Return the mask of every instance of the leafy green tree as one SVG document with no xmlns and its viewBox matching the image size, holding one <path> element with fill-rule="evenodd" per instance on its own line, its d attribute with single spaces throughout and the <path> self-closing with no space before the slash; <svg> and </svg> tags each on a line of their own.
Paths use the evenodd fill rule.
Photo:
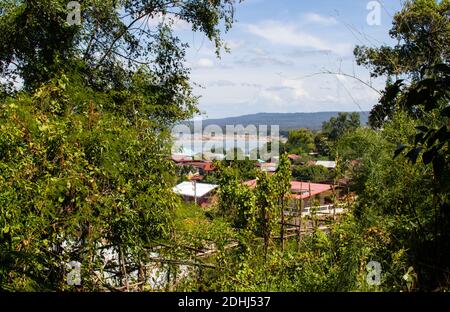
<svg viewBox="0 0 450 312">
<path fill-rule="evenodd" d="M 330 140 L 334 142 L 338 140 L 341 136 L 350 131 L 352 131 L 360 127 L 360 117 L 358 113 L 354 112 L 355 113 L 339 113 L 337 117 L 333 117 L 328 121 L 324 122 L 322 126 L 322 131 L 328 138 Z"/>
<path fill-rule="evenodd" d="M 319 183 L 319 182 L 330 181 L 331 177 L 328 169 L 322 166 L 308 165 L 296 165 L 293 169 L 292 174 L 295 179 L 301 181 L 307 181 Z"/>
<path fill-rule="evenodd" d="M 290 131 L 288 136 L 288 140 L 286 144 L 286 148 L 290 153 L 301 154 L 307 154 L 315 149 L 313 133 L 307 129 L 299 129 Z"/>
<path fill-rule="evenodd" d="M 127 85 L 127 76 L 143 65 L 147 65 L 155 70 L 155 84 L 164 90 L 176 93 L 178 88 L 186 79 L 187 72 L 181 69 L 182 64 L 178 60 L 184 53 L 179 40 L 172 32 L 173 23 L 179 20 L 189 23 L 194 31 L 200 31 L 215 44 L 218 54 L 224 45 L 221 39 L 221 29 L 229 30 L 233 22 L 234 0 L 210 1 L 122 1 L 109 1 L 87 0 L 81 1 L 81 25 L 70 25 L 65 21 L 70 11 L 67 7 L 67 1 L 59 0 L 27 1 L 2 0 L 0 14 L 0 73 L 7 78 L 17 75 L 23 77 L 26 88 L 33 88 L 48 80 L 61 71 L 81 70 L 88 85 L 94 87 L 119 89 Z M 153 29 L 149 26 L 148 20 L 159 15 L 165 16 L 164 21 Z M 163 75 L 167 66 L 180 69 L 177 75 Z M 163 50 L 157 48 L 164 44 Z"/>
<path fill-rule="evenodd" d="M 256 177 L 257 170 L 255 161 L 249 159 L 249 157 L 246 157 L 243 152 L 241 148 L 235 148 L 228 151 L 226 157 L 222 162 L 222 165 L 226 167 L 228 166 L 234 168 L 238 174 L 238 178 L 242 181 L 246 181 L 248 180 L 255 179 Z"/>
<path fill-rule="evenodd" d="M 81 1 L 82 25 L 70 25 L 65 21 L 68 14 L 67 1 L 57 0 L 29 1 L 0 0 L 0 73 L 1 77 L 0 132 L 0 290 L 69 290 L 74 288 L 66 283 L 66 262 L 77 261 L 82 263 L 82 290 L 101 290 L 128 286 L 134 272 L 138 272 L 137 283 L 144 283 L 150 254 L 148 248 L 174 238 L 173 216 L 181 201 L 172 191 L 175 180 L 175 171 L 169 159 L 171 142 L 170 129 L 171 124 L 192 116 L 196 111 L 197 98 L 193 95 L 184 58 L 186 46 L 172 31 L 175 18 L 190 23 L 194 31 L 198 31 L 214 42 L 218 52 L 222 50 L 221 29 L 227 30 L 233 21 L 234 1 Z M 152 30 L 147 20 L 160 14 L 167 18 Z M 114 254 L 114 260 L 105 263 L 104 253 Z M 23 82 L 23 87 L 14 84 L 16 77 Z M 104 280 L 107 272 L 112 278 Z"/>
<path fill-rule="evenodd" d="M 115 116 L 105 112 L 99 117 L 99 102 L 90 111 L 62 116 L 36 108 L 36 104 L 52 100 L 47 94 L 41 94 L 34 97 L 26 96 L 1 104 L 0 127 L 0 200 L 1 204 L 0 227 L 1 287 L 6 289 L 47 290 L 68 288 L 65 282 L 65 262 L 78 261 L 82 263 L 83 288 L 98 289 L 105 286 L 101 283 L 93 281 L 94 271 L 102 267 L 102 261 L 98 249 L 102 241 L 118 254 L 126 253 L 128 261 L 120 260 L 122 266 L 141 266 L 148 254 L 144 249 L 154 241 L 170 237 L 172 213 L 179 202 L 171 191 L 173 167 L 166 157 L 170 150 L 163 135 L 150 130 L 150 122 L 141 120 L 142 128 L 130 127 L 127 118 L 123 116 Z M 56 91 L 61 86 L 53 85 L 48 87 Z"/>
<path fill-rule="evenodd" d="M 283 251 L 285 246 L 284 235 L 284 221 L 285 223 L 284 212 L 286 211 L 287 205 L 289 201 L 288 197 L 290 193 L 291 189 L 291 180 L 292 176 L 291 171 L 291 163 L 289 160 L 288 156 L 285 152 L 281 157 L 278 165 L 277 170 L 273 178 L 275 181 L 276 189 L 278 200 L 278 204 L 280 208 L 280 220 L 281 224 L 280 231 L 280 236 L 282 249 Z"/>
<path fill-rule="evenodd" d="M 448 196 L 450 191 L 449 186 L 450 167 L 449 156 L 450 132 L 448 127 L 450 91 L 450 70 L 448 65 L 449 57 L 450 20 L 449 15 L 450 1 L 417 0 L 406 2 L 402 10 L 395 15 L 391 36 L 397 39 L 399 43 L 393 48 L 358 48 L 355 52 L 359 62 L 374 69 L 374 75 L 388 74 L 397 76 L 395 82 L 389 81 L 378 106 L 371 113 L 371 123 L 373 127 L 385 127 L 386 123 L 395 116 L 405 113 L 412 119 L 418 132 L 414 133 L 410 132 L 410 136 L 397 141 L 398 147 L 393 156 L 397 157 L 407 149 L 406 157 L 419 168 L 432 169 L 432 177 L 429 172 L 423 173 L 423 177 L 429 184 L 420 201 L 416 202 L 413 207 L 419 227 L 419 234 L 410 248 L 415 268 L 419 269 L 418 276 L 422 288 L 431 289 L 441 286 L 448 277 L 445 271 L 448 267 L 450 255 L 444 250 L 448 250 L 448 236 L 445 230 L 450 219 L 448 213 L 450 204 Z M 428 209 L 427 214 L 419 209 Z M 399 208 L 405 205 L 398 204 Z"/>
<path fill-rule="evenodd" d="M 419 116 L 420 112 L 412 106 L 404 105 L 400 102 L 395 101 L 402 82 L 396 79 L 403 78 L 408 79 L 415 83 L 430 75 L 429 69 L 438 64 L 448 63 L 450 54 L 449 53 L 450 38 L 449 19 L 450 1 L 446 0 L 441 1 L 431 0 L 406 1 L 403 9 L 394 16 L 393 25 L 389 33 L 391 37 L 399 43 L 393 47 L 385 46 L 374 48 L 362 46 L 357 46 L 354 51 L 358 64 L 369 68 L 373 77 L 385 75 L 390 78 L 379 103 L 374 108 L 369 117 L 369 124 L 376 128 L 382 127 L 383 123 L 390 118 L 397 109 L 407 110 L 413 116 Z"/>
<path fill-rule="evenodd" d="M 319 155 L 324 156 L 329 156 L 330 154 L 330 142 L 329 144 L 327 135 L 322 132 L 319 132 L 315 134 L 314 139 L 315 149 Z"/>
<path fill-rule="evenodd" d="M 254 209 L 255 199 L 254 195 L 250 189 L 241 182 L 243 181 L 239 179 L 239 174 L 236 168 L 229 166 L 222 166 L 220 167 L 219 194 L 219 208 L 220 214 L 228 219 L 235 228 L 242 229 L 247 228 L 252 210 Z"/>
</svg>

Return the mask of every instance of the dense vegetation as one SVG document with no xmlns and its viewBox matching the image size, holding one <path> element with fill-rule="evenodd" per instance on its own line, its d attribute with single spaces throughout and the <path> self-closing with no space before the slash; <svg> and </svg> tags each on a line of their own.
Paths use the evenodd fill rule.
<svg viewBox="0 0 450 312">
<path fill-rule="evenodd" d="M 139 271 L 138 281 L 142 281 L 149 256 L 149 249 L 161 240 L 168 241 L 173 237 L 174 215 L 181 202 L 171 191 L 174 181 L 174 169 L 169 160 L 171 143 L 169 135 L 170 126 L 175 122 L 188 118 L 195 112 L 197 99 L 192 93 L 189 81 L 189 69 L 185 67 L 184 53 L 187 46 L 172 31 L 175 18 L 191 23 L 193 30 L 201 32 L 214 42 L 219 54 L 222 49 L 221 32 L 232 26 L 234 1 L 101 1 L 91 0 L 81 1 L 81 25 L 70 25 L 65 21 L 70 11 L 65 0 L 27 1 L 0 0 L 0 71 L 1 76 L 0 133 L 0 289 L 17 290 L 43 290 L 66 289 L 67 262 L 76 261 L 82 263 L 83 290 L 94 290 L 107 287 L 101 277 L 103 271 L 114 271 L 115 285 L 127 285 L 130 271 Z M 168 17 L 156 27 L 151 28 L 147 20 L 160 14 Z M 106 255 L 114 252 L 118 261 L 106 263 Z"/>
<path fill-rule="evenodd" d="M 233 1 L 186 1 L 178 8 L 179 1 L 82 1 L 83 23 L 77 26 L 67 26 L 65 2 L 57 0 L 31 1 L 0 0 L 0 56 L 1 90 L 0 113 L 0 290 L 94 290 L 155 289 L 199 291 L 425 291 L 450 289 L 450 244 L 449 85 L 450 1 L 420 0 L 406 1 L 402 10 L 395 15 L 390 35 L 399 41 L 395 47 L 355 48 L 358 63 L 369 67 L 375 76 L 389 76 L 383 96 L 370 115 L 370 128 L 361 128 L 357 116 L 342 114 L 324 124 L 323 131 L 315 134 L 303 129 L 291 132 L 286 149 L 304 155 L 312 151 L 337 160 L 338 166 L 331 176 L 335 180 L 345 177 L 351 179 L 350 189 L 358 195 L 348 214 L 337 222 L 328 222 L 329 234 L 319 230 L 314 214 L 307 221 L 314 227 L 311 235 L 286 240 L 281 223 L 284 217 L 290 185 L 292 165 L 285 154 L 281 157 L 277 172 L 271 175 L 250 170 L 251 164 L 235 161 L 218 164 L 219 172 L 214 178 L 220 185 L 217 204 L 206 210 L 184 204 L 170 191 L 175 182 L 174 168 L 168 160 L 171 142 L 168 133 L 170 125 L 196 113 L 196 100 L 189 83 L 189 71 L 183 63 L 185 46 L 171 30 L 170 20 L 155 29 L 139 28 L 134 21 L 163 13 L 186 20 L 215 43 L 219 53 L 222 46 L 220 29 L 228 29 L 233 21 Z M 82 286 L 66 285 L 66 263 L 75 260 L 82 262 Z M 152 288 L 144 282 L 151 274 L 148 264 L 157 261 L 167 281 Z M 294 164 L 293 176 L 321 180 L 321 172 Z M 367 266 L 372 260 L 379 263 L 380 283 L 367 283 L 373 272 Z M 251 177 L 258 177 L 254 189 L 241 183 Z M 104 272 L 111 272 L 114 283 L 104 280 Z M 107 261 L 109 251 L 117 255 L 114 261 Z M 23 80 L 23 86 L 13 82 L 16 76 Z"/>
</svg>

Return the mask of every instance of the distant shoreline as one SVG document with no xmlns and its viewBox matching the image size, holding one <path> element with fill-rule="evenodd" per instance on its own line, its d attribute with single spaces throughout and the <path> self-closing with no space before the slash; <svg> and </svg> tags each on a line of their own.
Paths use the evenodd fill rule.
<svg viewBox="0 0 450 312">
<path fill-rule="evenodd" d="M 282 136 L 273 137 L 269 136 L 247 135 L 243 134 L 229 135 L 224 134 L 214 135 L 195 134 L 192 138 L 182 139 L 175 140 L 178 141 L 199 140 L 204 141 L 234 141 L 232 140 L 241 141 L 257 141 L 259 140 L 267 142 L 279 141 L 284 142 L 286 141 L 286 138 Z"/>
<path fill-rule="evenodd" d="M 296 113 L 261 113 L 232 117 L 196 120 L 189 120 L 181 122 L 189 126 L 193 126 L 196 122 L 200 122 L 202 130 L 211 125 L 220 127 L 225 132 L 226 125 L 231 125 L 236 126 L 241 125 L 245 127 L 253 125 L 259 128 L 259 126 L 267 126 L 268 131 L 273 126 L 279 126 L 279 131 L 285 133 L 290 130 L 294 130 L 304 128 L 314 131 L 321 130 L 323 122 L 328 121 L 331 117 L 335 117 L 340 113 L 337 111 L 335 112 Z M 361 124 L 365 126 L 368 122 L 369 111 L 363 111 L 361 112 L 357 112 L 360 116 Z"/>
</svg>

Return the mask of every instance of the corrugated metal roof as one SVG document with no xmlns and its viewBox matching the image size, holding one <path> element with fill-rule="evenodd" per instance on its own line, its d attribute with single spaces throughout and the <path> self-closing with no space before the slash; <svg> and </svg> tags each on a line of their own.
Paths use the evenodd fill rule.
<svg viewBox="0 0 450 312">
<path fill-rule="evenodd" d="M 291 181 L 291 197 L 297 199 L 305 199 L 318 194 L 331 190 L 332 186 L 328 184 L 313 183 L 307 182 Z M 243 183 L 245 185 L 251 188 L 255 188 L 257 184 L 257 180 L 256 179 L 250 180 Z"/>
<path fill-rule="evenodd" d="M 292 198 L 301 199 L 309 198 L 309 197 L 328 191 L 332 189 L 332 186 L 328 184 L 323 184 L 315 183 L 303 182 L 293 181 L 292 180 L 291 185 Z"/>
<path fill-rule="evenodd" d="M 219 186 L 217 185 L 201 183 L 196 183 L 195 188 L 194 186 L 194 182 L 190 181 L 188 182 L 183 182 L 174 187 L 172 190 L 177 194 L 184 196 L 195 197 L 193 196 L 202 197 L 206 195 Z"/>
<path fill-rule="evenodd" d="M 278 165 L 275 163 L 258 163 L 260 164 L 256 164 L 260 167 L 261 171 L 270 172 L 275 172 L 277 169 Z"/>
<path fill-rule="evenodd" d="M 336 162 L 334 161 L 316 161 L 315 165 L 320 166 L 322 166 L 330 169 L 334 169 L 336 166 Z"/>
</svg>

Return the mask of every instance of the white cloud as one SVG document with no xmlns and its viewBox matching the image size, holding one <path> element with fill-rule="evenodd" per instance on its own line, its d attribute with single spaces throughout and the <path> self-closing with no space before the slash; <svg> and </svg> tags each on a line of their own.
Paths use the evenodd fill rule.
<svg viewBox="0 0 450 312">
<path fill-rule="evenodd" d="M 249 52 L 256 55 L 261 56 L 266 56 L 270 54 L 265 50 L 259 47 L 251 47 L 253 48 L 249 49 Z"/>
<path fill-rule="evenodd" d="M 267 90 L 261 90 L 261 91 L 258 95 L 258 102 L 261 103 L 261 101 L 269 101 L 272 105 L 277 104 L 281 104 L 284 102 L 280 95 L 279 95 L 275 92 L 270 91 L 266 89 Z"/>
<path fill-rule="evenodd" d="M 330 26 L 338 24 L 338 22 L 334 17 L 330 16 L 325 16 L 315 13 L 306 13 L 304 17 L 305 22 L 314 24 L 318 24 L 324 26 Z"/>
<path fill-rule="evenodd" d="M 200 58 L 196 63 L 196 68 L 210 68 L 214 67 L 214 63 L 211 59 L 207 58 Z"/>
<path fill-rule="evenodd" d="M 287 79 L 283 79 L 282 82 L 282 86 L 285 87 L 290 88 L 294 99 L 303 99 L 308 97 L 308 94 L 305 89 L 303 85 L 302 81 L 298 80 Z"/>
<path fill-rule="evenodd" d="M 226 46 L 232 50 L 230 51 L 234 51 L 240 48 L 241 48 L 245 45 L 244 41 L 240 40 L 235 40 L 231 39 L 226 41 Z"/>
<path fill-rule="evenodd" d="M 242 66 L 258 67 L 265 66 L 292 66 L 293 62 L 289 60 L 277 58 L 269 56 L 259 56 L 255 57 L 245 57 L 236 61 L 235 63 Z"/>
<path fill-rule="evenodd" d="M 275 44 L 305 48 L 312 48 L 318 50 L 329 50 L 341 55 L 349 55 L 352 51 L 352 44 L 329 42 L 317 36 L 299 30 L 297 26 L 292 24 L 281 23 L 276 21 L 266 21 L 258 24 L 246 24 L 246 30 L 250 33 L 265 39 L 273 44 Z"/>
<path fill-rule="evenodd" d="M 236 67 L 223 71 L 217 63 L 212 69 L 194 71 L 193 81 L 208 87 L 195 89 L 196 94 L 201 96 L 200 105 L 201 111 L 206 111 L 211 118 L 219 118 L 229 116 L 235 116 L 260 112 L 304 112 L 327 111 L 350 111 L 369 110 L 377 101 L 379 95 L 356 80 L 342 75 L 327 75 L 307 76 L 303 69 L 295 67 L 283 67 L 284 71 L 280 73 L 274 72 L 274 68 L 265 66 L 259 67 Z M 355 73 L 363 80 L 369 79 L 369 74 L 363 69 Z M 344 62 L 341 70 L 349 72 L 352 68 L 350 63 Z M 375 86 L 383 86 L 382 78 Z"/>
<path fill-rule="evenodd" d="M 208 83 L 208 87 L 233 87 L 237 85 L 235 82 L 228 80 L 216 80 Z"/>
</svg>

